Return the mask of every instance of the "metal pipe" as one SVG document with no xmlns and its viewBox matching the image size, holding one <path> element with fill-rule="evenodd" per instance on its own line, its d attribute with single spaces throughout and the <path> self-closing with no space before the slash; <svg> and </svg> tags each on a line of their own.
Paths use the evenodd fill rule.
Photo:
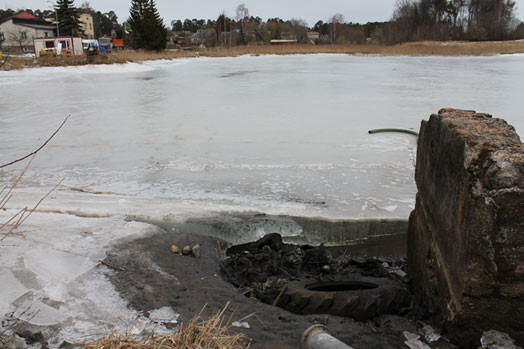
<svg viewBox="0 0 524 349">
<path fill-rule="evenodd" d="M 306 330 L 302 335 L 300 348 L 303 349 L 353 349 L 353 348 L 345 344 L 329 334 L 328 330 L 325 326 L 321 325 L 313 325 Z"/>
</svg>

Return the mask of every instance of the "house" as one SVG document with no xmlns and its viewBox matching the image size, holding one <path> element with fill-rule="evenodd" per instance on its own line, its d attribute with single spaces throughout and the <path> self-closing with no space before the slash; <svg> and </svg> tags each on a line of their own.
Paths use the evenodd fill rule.
<svg viewBox="0 0 524 349">
<path fill-rule="evenodd" d="M 309 43 L 315 44 L 319 42 L 320 40 L 320 33 L 316 31 L 308 31 L 307 35 L 307 39 Z"/>
<path fill-rule="evenodd" d="M 197 46 L 215 46 L 216 44 L 216 34 L 215 29 L 198 29 L 197 32 L 191 35 L 191 44 Z"/>
<path fill-rule="evenodd" d="M 84 38 L 89 39 L 93 39 L 95 38 L 94 31 L 93 20 L 93 16 L 90 14 L 86 13 L 82 13 L 79 18 L 80 26 L 84 33 Z"/>
<path fill-rule="evenodd" d="M 7 48 L 12 51 L 30 52 L 34 52 L 33 38 L 50 38 L 55 37 L 55 25 L 26 12 L 21 12 L 16 15 L 2 19 L 0 22 L 0 41 L 2 41 L 2 47 Z"/>
<path fill-rule="evenodd" d="M 84 50 L 81 37 L 56 37 L 52 38 L 37 38 L 33 40 L 34 50 L 36 57 L 47 56 L 57 56 L 64 55 L 68 56 L 73 55 L 79 56 L 84 54 Z"/>
</svg>

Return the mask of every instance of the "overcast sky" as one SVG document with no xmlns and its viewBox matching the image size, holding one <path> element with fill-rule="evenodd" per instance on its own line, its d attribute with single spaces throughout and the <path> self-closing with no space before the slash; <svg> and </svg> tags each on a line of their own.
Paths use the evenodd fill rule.
<svg viewBox="0 0 524 349">
<path fill-rule="evenodd" d="M 268 18 L 277 17 L 284 19 L 299 18 L 306 20 L 309 26 L 313 26 L 317 20 L 327 21 L 333 14 L 342 13 L 346 22 L 354 22 L 365 23 L 369 21 L 385 21 L 390 19 L 396 0 L 329 0 L 315 1 L 293 0 L 224 0 L 220 1 L 214 0 L 156 0 L 160 14 L 164 19 L 165 24 L 169 26 L 173 19 L 197 18 L 216 19 L 224 10 L 227 15 L 234 17 L 237 5 L 244 2 L 251 16 L 258 16 L 265 20 Z M 120 23 L 129 17 L 130 0 L 90 0 L 91 7 L 98 11 L 105 12 L 112 10 L 116 12 Z M 21 8 L 42 9 L 48 8 L 56 1 L 36 0 L 0 0 L 0 4 L 5 8 L 19 9 Z M 517 0 L 517 17 L 524 20 L 524 9 L 524 0 Z M 75 0 L 75 5 L 79 7 L 85 0 Z"/>
</svg>

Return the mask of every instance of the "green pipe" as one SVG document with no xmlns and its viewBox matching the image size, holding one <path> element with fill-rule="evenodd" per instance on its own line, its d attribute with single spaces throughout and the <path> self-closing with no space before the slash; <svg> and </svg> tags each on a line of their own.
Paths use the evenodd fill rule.
<svg viewBox="0 0 524 349">
<path fill-rule="evenodd" d="M 398 132 L 410 134 L 414 135 L 418 137 L 419 133 L 415 131 L 411 130 L 404 129 L 390 128 L 385 128 L 383 129 L 377 129 L 369 130 L 368 133 L 371 134 L 385 132 Z"/>
</svg>

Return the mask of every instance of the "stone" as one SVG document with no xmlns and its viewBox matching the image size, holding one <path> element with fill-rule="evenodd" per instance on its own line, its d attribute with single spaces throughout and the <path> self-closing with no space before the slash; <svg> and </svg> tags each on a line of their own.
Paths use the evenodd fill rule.
<svg viewBox="0 0 524 349">
<path fill-rule="evenodd" d="M 508 334 L 493 330 L 483 332 L 481 339 L 481 344 L 483 349 L 519 349 L 514 343 L 514 339 L 510 338 Z"/>
<path fill-rule="evenodd" d="M 179 248 L 175 245 L 171 245 L 171 249 L 172 253 L 178 254 L 179 252 Z"/>
<path fill-rule="evenodd" d="M 192 250 L 191 252 L 191 247 L 187 245 L 183 247 L 182 252 L 183 255 L 187 255 L 191 254 Z"/>
<path fill-rule="evenodd" d="M 201 248 L 199 244 L 195 244 L 192 248 L 191 250 L 194 257 L 199 258 L 200 258 L 201 254 Z"/>
<path fill-rule="evenodd" d="M 524 321 L 524 218 L 524 147 L 514 129 L 503 120 L 471 111 L 443 109 L 422 123 L 418 140 L 415 180 L 418 190 L 415 209 L 410 216 L 408 235 L 408 274 L 413 280 L 412 288 L 416 297 L 430 312 L 445 319 L 445 328 L 451 337 L 465 348 L 478 347 L 482 332 L 493 329 L 508 333 L 520 345 L 524 345 L 524 333 L 521 328 Z"/>
</svg>

